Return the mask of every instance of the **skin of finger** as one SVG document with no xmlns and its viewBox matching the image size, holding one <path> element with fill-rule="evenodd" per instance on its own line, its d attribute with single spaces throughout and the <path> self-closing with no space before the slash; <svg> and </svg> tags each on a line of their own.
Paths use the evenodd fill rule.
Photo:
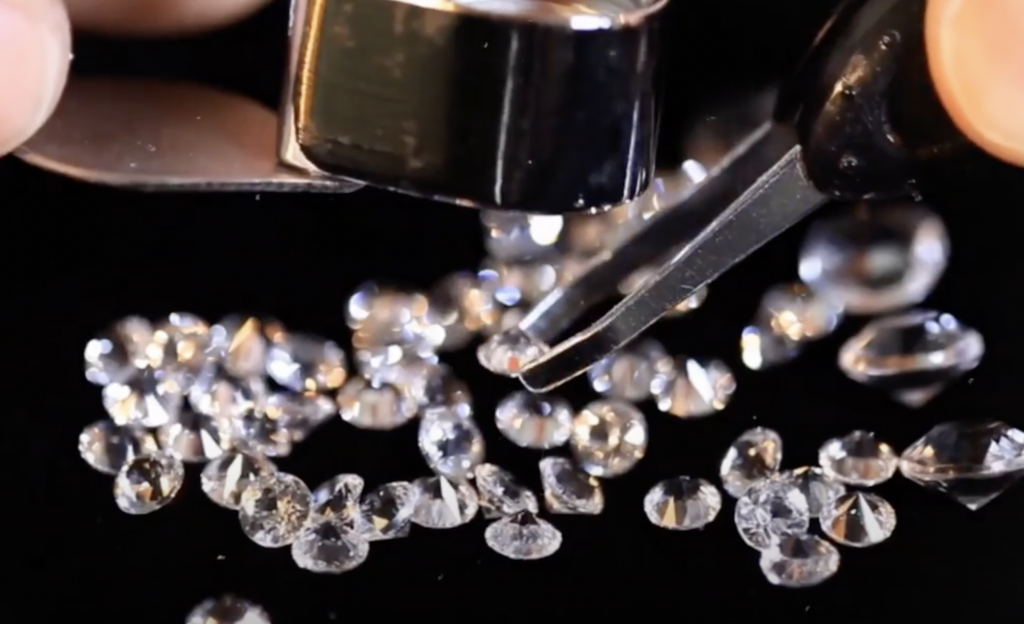
<svg viewBox="0 0 1024 624">
<path fill-rule="evenodd" d="M 56 107 L 65 84 L 70 60 L 71 43 L 69 21 L 61 0 L 0 0 L 0 155 L 9 152 L 28 139 L 39 129 Z"/>
<path fill-rule="evenodd" d="M 67 8 L 75 28 L 83 31 L 116 36 L 165 36 L 196 33 L 218 28 L 242 19 L 267 4 L 270 0 L 66 0 Z"/>
<path fill-rule="evenodd" d="M 928 0 L 925 28 L 927 52 L 930 70 L 939 96 L 950 116 L 965 135 L 980 147 L 998 158 L 1019 166 L 1024 166 L 1024 0 Z"/>
</svg>

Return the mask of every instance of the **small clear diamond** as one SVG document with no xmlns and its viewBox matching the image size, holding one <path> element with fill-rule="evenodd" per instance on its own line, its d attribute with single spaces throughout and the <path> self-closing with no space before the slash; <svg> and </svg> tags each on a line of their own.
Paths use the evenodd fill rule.
<svg viewBox="0 0 1024 624">
<path fill-rule="evenodd" d="M 230 450 L 232 445 L 232 435 L 230 424 L 221 419 L 195 413 L 186 409 L 180 412 L 175 420 L 159 427 L 156 431 L 156 436 L 162 449 L 186 462 L 202 463 L 218 458 Z"/>
<path fill-rule="evenodd" d="M 752 370 L 763 370 L 786 363 L 796 358 L 802 350 L 802 343 L 796 343 L 767 329 L 751 325 L 742 330 L 740 341 L 740 351 L 741 359 L 745 366 Z"/>
<path fill-rule="evenodd" d="M 123 383 L 136 374 L 138 369 L 146 365 L 146 349 L 152 339 L 152 326 L 147 320 L 136 316 L 130 316 L 119 321 L 97 338 L 89 341 L 84 349 L 85 377 L 91 383 L 102 386 L 114 383 Z"/>
<path fill-rule="evenodd" d="M 359 507 L 360 499 L 365 485 L 364 481 L 360 476 L 353 474 L 339 474 L 314 489 L 312 493 L 312 512 L 314 516 L 334 518 L 339 520 L 351 527 L 355 525 L 360 513 Z"/>
<path fill-rule="evenodd" d="M 826 541 L 814 535 L 798 535 L 784 537 L 772 548 L 761 552 L 760 566 L 765 577 L 771 584 L 784 587 L 801 588 L 816 586 L 830 579 L 839 570 L 840 558 L 838 550 Z"/>
<path fill-rule="evenodd" d="M 264 408 L 264 414 L 268 419 L 279 422 L 289 431 L 293 442 L 300 442 L 319 426 L 338 414 L 338 406 L 331 397 L 315 393 L 295 394 L 284 392 L 278 392 L 268 396 Z"/>
<path fill-rule="evenodd" d="M 477 352 L 478 360 L 483 367 L 496 374 L 506 376 L 517 376 L 527 364 L 548 352 L 550 347 L 533 339 L 520 329 L 514 328 L 495 335 L 479 346 Z"/>
<path fill-rule="evenodd" d="M 85 427 L 79 437 L 78 447 L 81 457 L 94 469 L 105 474 L 116 475 L 125 464 L 142 455 L 153 454 L 160 450 L 157 441 L 151 433 L 141 428 L 119 426 L 109 420 L 104 419 Z"/>
<path fill-rule="evenodd" d="M 462 416 L 471 416 L 473 412 L 471 395 L 468 386 L 454 375 L 449 367 L 443 364 L 425 360 L 407 358 L 397 364 L 379 368 L 371 377 L 374 381 L 394 385 L 419 409 L 443 408 L 451 410 Z"/>
<path fill-rule="evenodd" d="M 232 375 L 238 378 L 248 378 L 262 376 L 265 370 L 267 353 L 267 341 L 262 324 L 258 318 L 233 315 L 223 319 L 210 329 L 210 354 L 223 363 L 226 370 Z"/>
<path fill-rule="evenodd" d="M 828 537 L 840 544 L 855 547 L 867 547 L 881 543 L 891 536 L 896 526 L 896 512 L 886 500 L 874 494 L 863 492 L 851 492 L 835 500 L 821 511 L 820 524 L 823 531 Z"/>
<path fill-rule="evenodd" d="M 560 238 L 564 223 L 564 217 L 560 215 L 544 215 L 492 210 L 485 210 L 480 213 L 481 222 L 484 227 L 484 241 L 489 256 L 504 261 L 524 261 L 554 253 L 554 246 Z"/>
<path fill-rule="evenodd" d="M 286 421 L 278 420 L 265 411 L 250 412 L 241 417 L 231 420 L 232 439 L 236 448 L 257 455 L 277 458 L 289 456 L 294 448 L 294 439 Z"/>
<path fill-rule="evenodd" d="M 343 350 L 335 342 L 315 336 L 303 334 L 288 333 L 276 336 L 268 349 L 266 369 L 267 373 L 274 381 L 295 392 L 324 392 L 339 389 L 348 378 L 347 359 Z"/>
<path fill-rule="evenodd" d="M 297 539 L 311 514 L 311 494 L 308 488 L 298 477 L 280 472 L 275 472 L 256 477 L 242 493 L 239 509 L 239 521 L 243 531 L 252 541 L 265 548 L 277 548 L 290 545 Z"/>
<path fill-rule="evenodd" d="M 477 465 L 474 471 L 474 478 L 479 498 L 479 504 L 484 518 L 491 519 L 511 515 L 523 510 L 535 513 L 540 510 L 536 496 L 528 489 L 519 483 L 511 473 L 493 464 L 485 464 Z"/>
<path fill-rule="evenodd" d="M 189 373 L 194 373 L 207 361 L 210 336 L 210 328 L 205 320 L 191 313 L 177 312 L 170 314 L 162 321 L 155 325 L 152 340 L 146 350 L 146 359 L 150 367 Z"/>
<path fill-rule="evenodd" d="M 363 537 L 369 541 L 379 541 L 408 536 L 411 519 L 416 507 L 418 492 L 413 484 L 406 482 L 392 482 L 379 487 L 363 497 L 360 503 L 361 522 L 358 528 Z"/>
<path fill-rule="evenodd" d="M 819 449 L 819 464 L 828 477 L 845 484 L 863 487 L 871 487 L 887 481 L 894 475 L 898 465 L 898 456 L 888 444 L 877 439 L 873 433 L 864 431 L 854 431 L 844 436 L 829 440 Z"/>
<path fill-rule="evenodd" d="M 201 483 L 204 493 L 216 504 L 231 509 L 238 509 L 242 493 L 261 476 L 276 472 L 277 468 L 271 461 L 261 456 L 237 452 L 232 452 L 213 460 L 205 466 L 201 474 Z"/>
<path fill-rule="evenodd" d="M 408 354 L 424 356 L 443 345 L 446 339 L 446 330 L 441 319 L 436 318 L 428 297 L 422 293 L 400 291 L 393 288 L 384 288 L 371 283 L 362 285 L 350 298 L 347 313 L 347 321 L 353 330 L 352 343 L 356 351 L 392 345 L 401 346 Z"/>
<path fill-rule="evenodd" d="M 569 444 L 578 465 L 585 471 L 595 476 L 612 477 L 623 475 L 632 469 L 645 455 L 648 441 L 647 423 L 641 411 L 627 402 L 613 400 L 603 400 L 590 403 L 574 417 L 572 433 Z"/>
<path fill-rule="evenodd" d="M 663 412 L 682 418 L 706 417 L 726 408 L 736 389 L 736 382 L 732 372 L 724 362 L 714 359 L 702 360 L 690 358 L 680 358 L 669 368 L 662 367 L 660 373 L 655 376 L 651 387 L 659 409 Z"/>
<path fill-rule="evenodd" d="M 784 363 L 794 358 L 799 352 L 802 345 L 808 342 L 820 339 L 831 334 L 843 319 L 843 309 L 841 305 L 815 293 L 801 283 L 779 285 L 768 290 L 762 298 L 759 309 L 751 325 L 744 329 L 741 338 L 741 355 L 746 366 L 753 370 L 759 370 Z"/>
<path fill-rule="evenodd" d="M 419 494 L 412 520 L 415 524 L 432 529 L 450 529 L 467 523 L 475 517 L 479 508 L 478 495 L 472 486 L 467 483 L 459 481 L 452 481 L 442 476 L 417 479 L 413 484 Z"/>
<path fill-rule="evenodd" d="M 359 374 L 367 378 L 379 377 L 387 370 L 396 367 L 403 368 L 412 363 L 423 362 L 436 364 L 440 361 L 437 355 L 431 351 L 423 352 L 408 347 L 408 345 L 390 344 L 386 345 L 375 345 L 356 350 L 354 354 L 355 367 Z"/>
<path fill-rule="evenodd" d="M 643 507 L 648 519 L 654 525 L 671 530 L 690 530 L 703 528 L 716 518 L 722 507 L 722 497 L 718 489 L 705 480 L 682 476 L 662 481 L 653 487 L 644 498 Z"/>
<path fill-rule="evenodd" d="M 124 383 L 113 383 L 104 387 L 102 391 L 103 404 L 113 421 L 119 425 L 138 425 L 150 428 L 158 427 L 176 419 L 181 409 L 184 398 L 182 376 L 169 370 L 146 368 Z"/>
<path fill-rule="evenodd" d="M 394 385 L 381 381 L 362 378 L 353 378 L 338 392 L 337 401 L 340 415 L 343 420 L 361 429 L 380 430 L 392 430 L 405 424 L 415 417 L 419 406 L 410 397 Z"/>
<path fill-rule="evenodd" d="M 613 398 L 634 402 L 639 402 L 650 397 L 652 383 L 661 368 L 668 368 L 672 365 L 670 357 L 662 345 L 652 340 L 644 340 L 610 355 L 588 370 L 588 379 L 593 390 L 599 394 Z"/>
<path fill-rule="evenodd" d="M 947 384 L 979 365 L 985 351 L 984 340 L 978 332 L 963 325 L 952 315 L 931 311 L 918 310 L 876 320 L 869 323 L 856 335 L 842 346 L 838 359 L 840 369 L 853 380 L 888 392 L 896 399 L 911 407 L 920 407 L 937 395 Z"/>
<path fill-rule="evenodd" d="M 138 456 L 121 467 L 115 479 L 114 494 L 116 504 L 123 512 L 134 515 L 142 515 L 151 513 L 165 506 L 173 500 L 179 492 L 184 480 L 184 468 L 180 460 L 172 456 L 161 454 Z"/>
<path fill-rule="evenodd" d="M 261 607 L 249 601 L 230 595 L 226 595 L 219 598 L 205 600 L 193 609 L 186 619 L 186 624 L 272 624 L 269 616 Z"/>
<path fill-rule="evenodd" d="M 302 530 L 298 537 L 291 545 L 291 553 L 294 561 L 299 568 L 321 574 L 338 574 L 355 569 L 367 559 L 369 552 L 369 543 L 341 520 L 334 518 L 316 518 Z"/>
<path fill-rule="evenodd" d="M 558 551 L 562 542 L 562 535 L 555 527 L 545 520 L 539 518 L 532 512 L 523 510 L 494 522 L 487 527 L 484 534 L 486 544 L 497 553 L 513 560 L 534 560 L 549 557 Z"/>
<path fill-rule="evenodd" d="M 604 496 L 602 486 L 596 478 L 581 471 L 568 459 L 559 457 L 546 457 L 539 462 L 545 505 L 550 513 L 561 514 L 596 515 L 604 510 Z"/>
<path fill-rule="evenodd" d="M 419 448 L 428 465 L 435 473 L 457 479 L 467 478 L 472 473 L 473 468 L 484 460 L 485 450 L 483 435 L 473 420 L 446 409 L 435 409 L 427 412 L 421 417 L 418 435 Z"/>
<path fill-rule="evenodd" d="M 522 305 L 526 306 L 534 304 L 555 288 L 558 284 L 559 276 L 558 269 L 553 262 L 543 261 L 519 262 L 500 262 L 493 259 L 486 259 L 478 273 L 478 277 L 482 288 L 493 293 L 494 300 L 507 307 Z"/>
<path fill-rule="evenodd" d="M 549 449 L 558 447 L 567 443 L 572 431 L 573 410 L 570 404 L 562 398 L 546 395 L 539 395 L 524 391 L 518 391 L 509 395 L 498 404 L 495 414 L 497 428 L 507 439 L 524 448 Z"/>
<path fill-rule="evenodd" d="M 810 516 L 816 519 L 820 514 L 822 509 L 846 493 L 846 489 L 843 484 L 827 476 L 822 468 L 815 466 L 804 466 L 781 473 L 780 478 L 798 487 L 807 498 Z"/>
<path fill-rule="evenodd" d="M 264 381 L 260 376 L 246 379 L 239 379 L 233 376 L 219 363 L 212 363 L 204 366 L 189 389 L 188 398 L 191 406 L 197 413 L 224 419 L 238 418 L 253 411 L 263 411 L 269 393 Z"/>
<path fill-rule="evenodd" d="M 771 478 L 759 482 L 752 486 L 738 499 L 735 510 L 734 519 L 738 531 L 744 542 L 756 550 L 767 550 L 777 543 L 779 538 L 807 533 L 810 525 L 810 517 L 807 499 L 799 488 L 788 482 L 775 478 Z"/>
<path fill-rule="evenodd" d="M 899 462 L 901 472 L 906 478 L 928 488 L 944 492 L 971 510 L 980 509 L 1024 477 L 1024 431 L 998 421 L 940 423 L 904 451 Z"/>
<path fill-rule="evenodd" d="M 741 496 L 753 485 L 777 473 L 782 461 L 782 440 L 778 433 L 770 429 L 758 427 L 745 432 L 736 439 L 726 453 L 720 465 L 719 474 L 725 491 L 732 496 L 737 498 Z"/>
</svg>

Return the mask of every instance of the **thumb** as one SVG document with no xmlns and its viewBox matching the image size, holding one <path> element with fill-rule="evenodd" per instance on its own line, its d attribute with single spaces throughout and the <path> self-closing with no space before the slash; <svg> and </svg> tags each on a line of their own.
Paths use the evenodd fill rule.
<svg viewBox="0 0 1024 624">
<path fill-rule="evenodd" d="M 926 20 L 926 45 L 930 68 L 939 96 L 954 122 L 969 139 L 996 157 L 1019 166 L 1024 166 L 1024 0 L 928 0 Z"/>
<path fill-rule="evenodd" d="M 54 110 L 64 86 L 70 60 L 70 27 L 62 0 L 0 0 L 0 97 L 0 156 L 11 151 L 34 134 Z"/>
</svg>

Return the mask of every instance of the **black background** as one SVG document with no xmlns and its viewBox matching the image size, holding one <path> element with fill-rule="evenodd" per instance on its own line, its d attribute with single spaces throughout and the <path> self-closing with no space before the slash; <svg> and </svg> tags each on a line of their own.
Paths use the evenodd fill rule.
<svg viewBox="0 0 1024 624">
<path fill-rule="evenodd" d="M 737 358 L 737 336 L 767 286 L 795 277 L 795 257 L 803 227 L 783 236 L 715 284 L 705 308 L 688 319 L 665 322 L 654 332 L 676 353 L 723 356 L 738 372 L 739 391 L 727 411 L 704 421 L 681 422 L 647 408 L 651 429 L 649 456 L 631 474 L 606 483 L 607 510 L 599 517 L 553 517 L 566 536 L 562 550 L 546 562 L 520 563 L 503 560 L 484 546 L 482 520 L 452 531 L 417 530 L 411 539 L 375 544 L 365 566 L 340 577 L 317 576 L 295 569 L 286 550 L 263 550 L 243 537 L 233 513 L 214 507 L 202 494 L 194 468 L 178 502 L 148 517 L 120 514 L 111 499 L 111 479 L 89 470 L 74 450 L 81 427 L 104 416 L 98 391 L 81 376 L 81 348 L 97 329 L 130 312 L 157 318 L 173 310 L 192 311 L 212 320 L 234 311 L 272 314 L 290 326 L 347 341 L 342 305 L 359 282 L 373 277 L 425 288 L 448 271 L 476 267 L 483 253 L 476 213 L 370 190 L 344 196 L 164 195 L 131 193 L 87 186 L 30 169 L 10 157 L 0 162 L 0 204 L 4 209 L 6 421 L 14 426 L 4 438 L 9 493 L 2 506 L 23 533 L 5 540 L 7 617 L 22 623 L 177 624 L 194 604 L 211 595 L 232 591 L 266 606 L 276 624 L 366 620 L 516 621 L 531 617 L 594 620 L 872 622 L 974 622 L 988 624 L 1018 621 L 1024 547 L 1024 490 L 1017 488 L 976 514 L 899 478 L 878 488 L 899 513 L 899 526 L 889 543 L 861 551 L 844 549 L 841 573 L 823 587 L 799 591 L 773 588 L 760 576 L 756 553 L 742 545 L 731 522 L 732 502 L 705 531 L 677 534 L 651 527 L 640 510 L 643 493 L 658 480 L 683 473 L 715 480 L 718 461 L 732 439 L 750 426 L 770 426 L 782 433 L 788 468 L 814 462 L 820 442 L 855 428 L 871 429 L 900 449 L 941 421 L 963 418 L 997 417 L 1020 426 L 1021 331 L 1018 236 L 1019 182 L 984 186 L 967 181 L 928 199 L 947 218 L 954 249 L 951 267 L 929 303 L 982 330 L 989 347 L 984 364 L 921 410 L 910 410 L 845 379 L 834 366 L 836 348 L 864 321 L 853 319 L 791 366 L 762 374 L 743 370 Z M 805 2 L 782 10 L 775 2 L 676 2 L 677 28 L 670 39 L 675 94 L 694 107 L 792 63 L 825 2 Z M 193 77 L 275 103 L 282 67 L 286 7 L 277 4 L 239 28 L 188 42 L 147 43 L 78 41 L 76 63 L 79 71 L 143 73 Z M 314 485 L 340 472 L 359 472 L 370 485 L 427 474 L 415 443 L 415 426 L 390 433 L 364 432 L 335 420 L 279 464 Z M 473 389 L 490 460 L 509 468 L 537 490 L 537 453 L 515 448 L 496 433 L 491 416 L 495 403 L 517 383 L 484 373 L 469 349 L 447 359 Z M 578 407 L 591 396 L 578 383 L 568 393 Z"/>
</svg>

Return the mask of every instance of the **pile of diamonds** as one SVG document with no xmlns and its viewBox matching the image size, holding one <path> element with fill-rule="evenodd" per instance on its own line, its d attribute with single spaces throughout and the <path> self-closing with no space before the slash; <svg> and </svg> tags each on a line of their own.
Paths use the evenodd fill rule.
<svg viewBox="0 0 1024 624">
<path fill-rule="evenodd" d="M 484 367 L 504 375 L 545 348 L 507 340 L 526 308 L 575 275 L 599 251 L 619 243 L 660 211 L 657 194 L 602 215 L 561 217 L 482 213 L 488 257 L 479 271 L 448 275 L 426 294 L 367 283 L 350 297 L 344 314 L 352 333 L 352 362 L 337 342 L 290 330 L 274 320 L 230 316 L 213 325 L 193 314 L 175 313 L 154 322 L 136 317 L 123 319 L 85 347 L 86 379 L 100 387 L 109 418 L 86 427 L 80 438 L 80 454 L 95 469 L 115 476 L 114 498 L 121 510 L 135 515 L 156 511 L 174 499 L 184 480 L 184 463 L 202 463 L 202 489 L 214 503 L 237 512 L 245 535 L 268 548 L 290 546 L 297 565 L 312 572 L 337 573 L 355 568 L 367 558 L 370 543 L 407 536 L 412 525 L 440 530 L 466 524 L 478 514 L 491 520 L 484 541 L 496 552 L 514 559 L 539 559 L 557 552 L 562 533 L 540 514 L 599 514 L 605 505 L 600 480 L 628 473 L 646 454 L 648 435 L 643 403 L 680 419 L 704 418 L 726 408 L 737 384 L 725 362 L 673 357 L 658 343 L 645 339 L 607 359 L 589 373 L 590 386 L 602 397 L 577 411 L 561 397 L 515 392 L 500 402 L 493 416 L 500 434 L 519 447 L 548 450 L 568 446 L 568 457 L 548 456 L 538 462 L 543 491 L 538 497 L 506 470 L 485 461 L 485 446 L 468 389 L 438 357 L 486 337 L 477 354 Z M 771 288 L 739 342 L 743 363 L 757 370 L 790 361 L 806 343 L 832 333 L 845 314 L 880 315 L 840 349 L 839 366 L 853 380 L 879 386 L 907 405 L 921 406 L 955 378 L 978 365 L 985 349 L 981 336 L 946 313 L 908 309 L 924 300 L 944 272 L 949 247 L 943 223 L 926 208 L 915 205 L 850 209 L 817 224 L 808 235 L 799 264 L 800 282 Z M 820 466 L 780 472 L 782 441 L 769 429 L 747 431 L 727 452 L 719 472 L 725 492 L 738 498 L 735 517 L 743 541 L 762 552 L 762 567 L 771 583 L 810 586 L 831 577 L 839 566 L 835 547 L 807 533 L 812 516 L 819 516 L 824 533 L 843 544 L 868 545 L 885 539 L 896 524 L 891 506 L 873 494 L 844 489 L 879 484 L 900 470 L 913 480 L 947 491 L 972 508 L 991 500 L 1024 471 L 1024 433 L 998 422 L 971 426 L 949 423 L 927 434 L 899 458 L 869 432 L 855 432 L 823 445 Z M 313 488 L 273 465 L 321 424 L 337 416 L 353 427 L 388 431 L 416 421 L 420 451 L 434 476 L 366 487 L 361 476 L 345 473 Z M 701 478 L 680 477 L 657 484 L 643 502 L 652 523 L 673 530 L 697 529 L 716 518 L 723 503 L 718 488 Z M 676 317 L 698 309 L 707 294 L 702 291 L 676 307 Z M 643 278 L 643 269 L 619 287 L 626 294 Z M 957 483 L 992 483 L 965 495 Z M 1005 452 L 999 459 L 984 451 L 996 446 Z"/>
</svg>

